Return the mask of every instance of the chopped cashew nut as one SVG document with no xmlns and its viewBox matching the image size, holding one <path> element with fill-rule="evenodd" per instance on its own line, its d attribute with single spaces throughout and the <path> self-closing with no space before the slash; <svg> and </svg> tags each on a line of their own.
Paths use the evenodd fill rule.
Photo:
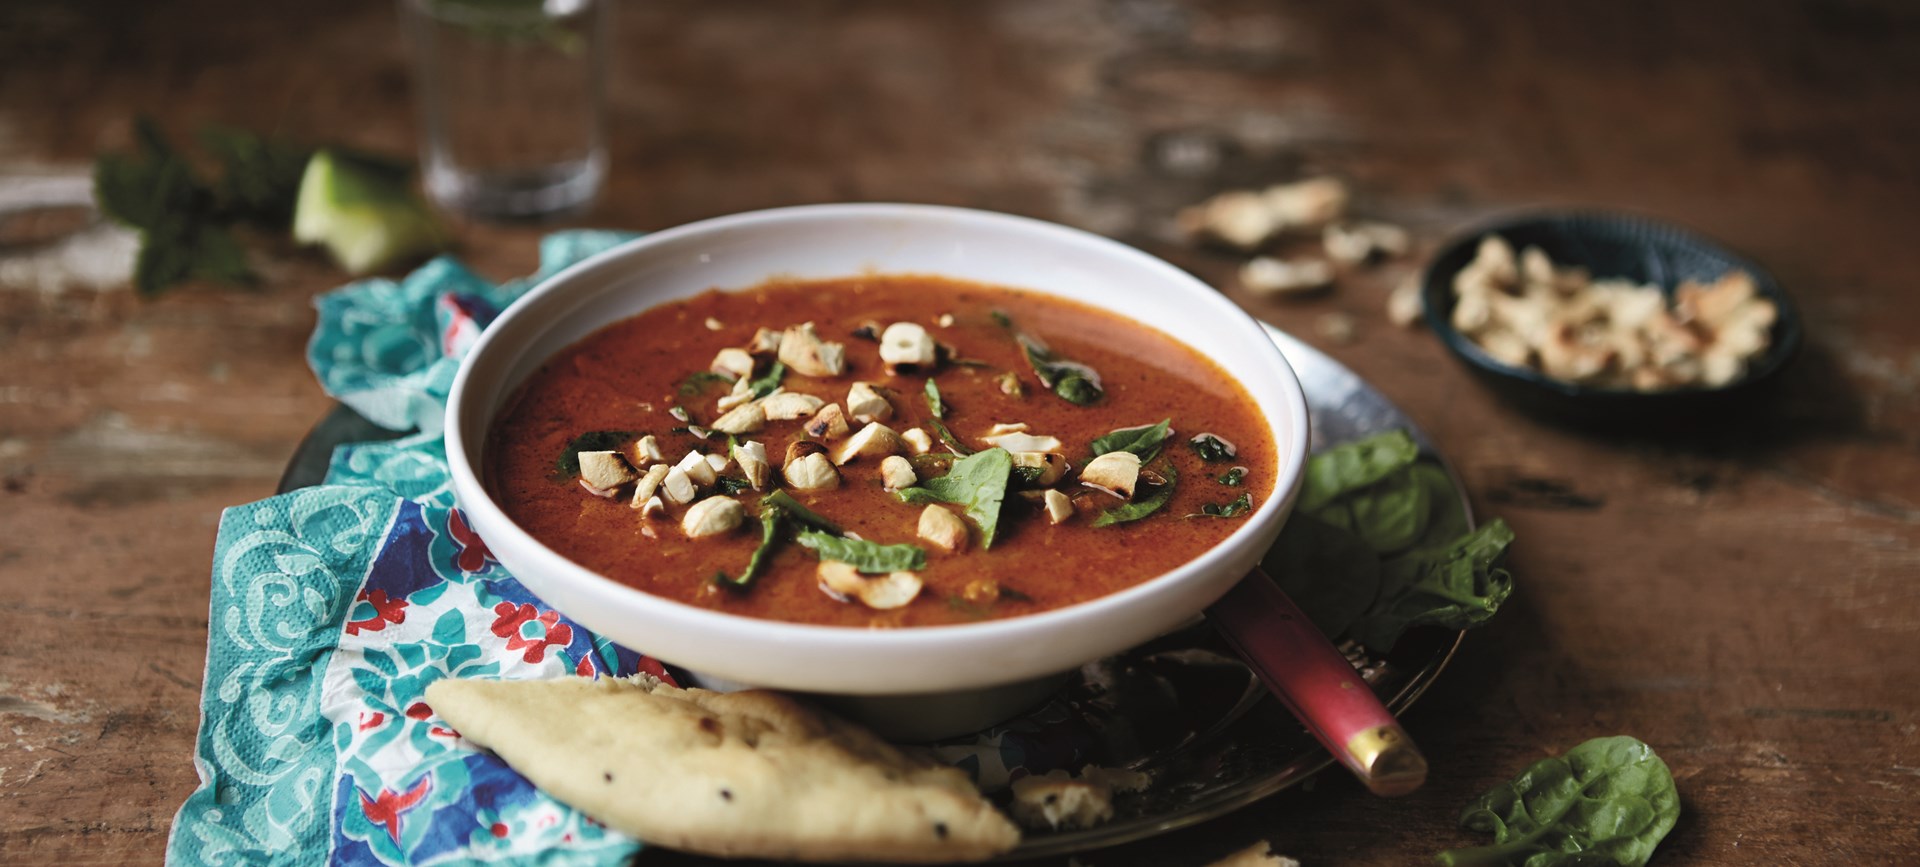
<svg viewBox="0 0 1920 867">
<path fill-rule="evenodd" d="M 1239 281 L 1244 288 L 1261 295 L 1303 293 L 1321 289 L 1331 284 L 1334 278 L 1334 271 L 1326 262 L 1318 260 L 1289 261 L 1261 255 L 1249 261 L 1239 271 Z"/>
<path fill-rule="evenodd" d="M 1389 321 L 1398 326 L 1411 327 L 1421 319 L 1425 310 L 1420 281 L 1417 276 L 1410 276 L 1396 287 L 1388 297 L 1386 309 Z"/>
<path fill-rule="evenodd" d="M 743 522 L 744 508 L 737 500 L 723 496 L 712 496 L 693 504 L 682 517 L 682 529 L 689 538 L 704 538 L 723 534 L 734 530 Z"/>
<path fill-rule="evenodd" d="M 1011 433 L 1029 432 L 1029 426 L 1024 423 L 996 423 L 986 432 L 985 437 L 996 437 Z"/>
<path fill-rule="evenodd" d="M 932 450 L 932 440 L 930 435 L 923 429 L 915 427 L 901 433 L 901 438 L 914 454 L 926 454 Z"/>
<path fill-rule="evenodd" d="M 896 454 L 883 459 L 880 465 L 880 475 L 884 489 L 889 492 L 897 491 L 917 484 L 918 478 L 909 460 Z"/>
<path fill-rule="evenodd" d="M 713 317 L 707 317 L 704 322 L 706 329 L 713 331 L 718 331 L 724 329 L 724 323 Z"/>
<path fill-rule="evenodd" d="M 1072 500 L 1059 490 L 1047 489 L 1044 495 L 1044 505 L 1050 523 L 1056 525 L 1063 523 L 1071 518 L 1075 511 Z"/>
<path fill-rule="evenodd" d="M 611 499 L 617 494 L 617 488 L 608 488 L 604 489 L 593 486 L 583 479 L 577 482 L 585 491 L 595 496 Z"/>
<path fill-rule="evenodd" d="M 856 382 L 850 388 L 846 402 L 846 413 L 855 421 L 863 423 L 882 421 L 890 417 L 893 412 L 891 404 L 883 394 L 871 384 L 864 382 Z"/>
<path fill-rule="evenodd" d="M 711 370 L 731 377 L 736 380 L 752 378 L 756 360 L 744 349 L 729 347 L 719 351 L 709 366 Z"/>
<path fill-rule="evenodd" d="M 1398 257 L 1406 252 L 1409 246 L 1409 235 L 1405 229 L 1385 223 L 1355 223 L 1346 225 L 1329 224 L 1323 232 L 1323 245 L 1328 256 L 1335 261 L 1349 265 L 1361 264 L 1377 258 Z"/>
<path fill-rule="evenodd" d="M 955 317 L 950 313 L 943 313 L 938 316 L 936 321 L 939 326 L 943 328 L 947 328 L 952 327 L 955 321 Z"/>
<path fill-rule="evenodd" d="M 832 462 L 822 453 L 811 453 L 797 460 L 791 461 L 786 464 L 783 471 L 789 487 L 799 490 L 822 490 L 836 488 L 840 482 L 840 477 Z"/>
<path fill-rule="evenodd" d="M 824 560 L 818 565 L 817 574 L 820 585 L 825 592 L 841 600 L 857 599 L 866 606 L 878 610 L 888 610 L 902 607 L 910 603 L 922 590 L 924 584 L 914 572 L 898 571 L 871 577 L 863 575 L 851 564 L 838 561 Z"/>
<path fill-rule="evenodd" d="M 660 496 L 655 495 L 648 498 L 645 503 L 638 506 L 643 518 L 651 519 L 666 516 L 666 507 Z"/>
<path fill-rule="evenodd" d="M 661 484 L 661 491 L 667 500 L 679 506 L 692 502 L 697 495 L 697 488 L 685 470 L 676 467 L 669 470 Z M 704 467 L 705 463 L 701 460 L 700 465 Z"/>
<path fill-rule="evenodd" d="M 761 402 L 766 418 L 771 421 L 785 421 L 801 419 L 811 416 L 824 405 L 824 400 L 811 395 L 792 392 L 781 392 L 769 396 Z"/>
<path fill-rule="evenodd" d="M 725 472 L 732 461 L 730 454 L 715 453 L 706 455 L 706 461 L 716 474 Z"/>
<path fill-rule="evenodd" d="M 778 346 L 778 358 L 796 372 L 810 377 L 831 377 L 841 375 L 845 369 L 844 344 L 822 341 L 811 322 L 789 328 L 783 333 Z"/>
<path fill-rule="evenodd" d="M 733 435 L 757 432 L 766 426 L 767 417 L 763 405 L 757 401 L 738 406 L 716 419 L 710 426 L 713 430 Z"/>
<path fill-rule="evenodd" d="M 1016 471 L 1025 468 L 1035 473 L 1029 483 L 1043 487 L 1054 484 L 1063 476 L 1067 468 L 1067 462 L 1065 456 L 1058 453 L 1027 451 L 1011 452 L 1012 463 Z"/>
<path fill-rule="evenodd" d="M 1028 452 L 1059 453 L 1063 452 L 1064 446 L 1058 439 L 1050 436 L 1037 436 L 1016 432 L 983 436 L 982 440 L 1011 452 Z"/>
<path fill-rule="evenodd" d="M 845 413 L 837 403 L 830 403 L 822 407 L 803 425 L 803 429 L 808 436 L 823 440 L 835 440 L 849 436 L 850 428 Z"/>
<path fill-rule="evenodd" d="M 716 401 L 716 409 L 723 413 L 754 400 L 753 387 L 750 378 L 743 377 L 736 380 L 730 392 Z"/>
<path fill-rule="evenodd" d="M 591 488 L 609 491 L 637 478 L 637 474 L 624 458 L 614 451 L 583 451 L 578 453 L 581 481 Z"/>
<path fill-rule="evenodd" d="M 756 356 L 768 356 L 777 355 L 782 336 L 781 332 L 762 327 L 757 329 L 747 348 L 748 352 Z"/>
<path fill-rule="evenodd" d="M 1131 499 L 1135 491 L 1141 468 L 1141 461 L 1138 455 L 1128 452 L 1108 452 L 1094 458 L 1080 471 L 1080 482 L 1107 490 L 1125 499 Z"/>
<path fill-rule="evenodd" d="M 969 538 L 967 526 L 960 518 L 942 506 L 930 504 L 921 513 L 917 526 L 917 535 L 928 543 L 949 553 L 957 551 L 965 546 Z"/>
<path fill-rule="evenodd" d="M 1250 191 L 1230 191 L 1215 196 L 1207 201 L 1180 211 L 1176 220 L 1181 232 L 1191 238 L 1212 240 L 1244 250 L 1251 250 L 1258 247 L 1279 231 L 1281 226 L 1262 195 Z"/>
<path fill-rule="evenodd" d="M 644 475 L 636 482 L 633 497 L 630 502 L 631 508 L 642 509 L 648 499 L 654 499 L 671 468 L 662 462 L 649 467 Z"/>
<path fill-rule="evenodd" d="M 765 490 L 770 477 L 771 468 L 764 444 L 757 441 L 743 441 L 735 444 L 731 450 L 732 458 L 740 467 L 745 477 L 755 490 Z"/>
<path fill-rule="evenodd" d="M 934 340 L 921 325 L 909 322 L 896 322 L 886 328 L 880 337 L 880 356 L 890 372 L 931 367 L 937 362 L 937 349 Z"/>
<path fill-rule="evenodd" d="M 1349 196 L 1346 185 L 1336 178 L 1321 177 L 1268 187 L 1262 194 L 1270 211 L 1283 226 L 1289 228 L 1318 228 L 1339 219 L 1345 212 Z"/>
<path fill-rule="evenodd" d="M 836 448 L 833 454 L 833 464 L 843 465 L 862 457 L 883 457 L 900 453 L 904 448 L 904 443 L 896 432 L 879 422 L 868 424 Z"/>
<path fill-rule="evenodd" d="M 684 473 L 690 481 L 699 486 L 706 487 L 714 485 L 717 480 L 717 474 L 712 466 L 708 463 L 704 454 L 695 450 L 684 456 L 674 467 Z"/>
<path fill-rule="evenodd" d="M 665 460 L 664 453 L 656 436 L 650 434 L 641 437 L 635 444 L 632 450 L 631 460 L 635 467 L 661 462 Z"/>
<path fill-rule="evenodd" d="M 970 581 L 963 587 L 960 595 L 963 600 L 970 603 L 983 606 L 990 605 L 998 601 L 1001 595 L 1001 589 L 998 583 L 992 579 L 983 578 Z"/>
</svg>

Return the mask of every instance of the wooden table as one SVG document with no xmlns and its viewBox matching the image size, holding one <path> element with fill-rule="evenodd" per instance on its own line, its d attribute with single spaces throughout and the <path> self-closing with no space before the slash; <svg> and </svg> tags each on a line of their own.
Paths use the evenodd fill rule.
<svg viewBox="0 0 1920 867">
<path fill-rule="evenodd" d="M 1530 762 L 1594 736 L 1628 732 L 1650 742 L 1674 768 L 1686 807 L 1657 864 L 1920 864 L 1920 298 L 1912 283 L 1920 268 L 1920 15 L 1897 3 L 1281 4 L 1144 0 L 920 4 L 770 2 L 622 4 L 612 98 L 615 171 L 604 204 L 580 224 L 646 229 L 767 205 L 846 200 L 938 201 L 1029 214 L 1116 236 L 1191 268 L 1259 315 L 1320 345 L 1401 402 L 1460 465 L 1479 508 L 1513 523 L 1518 593 L 1406 720 L 1434 762 L 1431 784 L 1407 800 L 1378 801 L 1336 774 L 1213 823 L 1083 864 L 1197 864 L 1262 836 L 1312 864 L 1418 863 L 1439 848 L 1476 842 L 1453 821 L 1467 799 Z M 328 406 L 301 358 L 313 295 L 343 280 L 313 255 L 273 249 L 257 293 L 196 286 L 143 302 L 121 287 L 58 286 L 0 269 L 0 862 L 116 864 L 158 860 L 173 812 L 188 792 L 206 628 L 209 555 L 220 508 L 268 495 L 291 447 Z M 1654 213 L 1719 237 L 1769 266 L 1805 311 L 1810 340 L 1768 415 L 1737 426 L 1654 438 L 1592 434 L 1527 418 L 1491 399 L 1425 334 L 1388 325 L 1382 301 L 1416 256 L 1296 304 L 1252 299 L 1231 285 L 1236 260 L 1174 243 L 1171 211 L 1216 190 L 1325 171 L 1353 181 L 1360 211 L 1413 227 L 1424 248 L 1491 213 L 1536 205 L 1594 205 Z M 13 2 L 0 9 L 0 176 L 83 171 L 97 150 L 124 145 L 132 116 L 150 112 L 179 134 L 211 120 L 406 153 L 414 143 L 406 76 L 392 3 Z M 541 227 L 464 227 L 465 255 L 500 278 L 530 270 Z M 1326 339 L 1318 325 L 1337 312 L 1358 323 L 1350 342 Z"/>
</svg>

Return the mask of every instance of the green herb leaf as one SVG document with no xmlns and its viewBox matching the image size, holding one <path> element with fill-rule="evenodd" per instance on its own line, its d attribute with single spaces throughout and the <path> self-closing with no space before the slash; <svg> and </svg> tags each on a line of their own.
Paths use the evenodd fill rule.
<svg viewBox="0 0 1920 867">
<path fill-rule="evenodd" d="M 1512 591 L 1511 575 L 1496 566 L 1514 537 L 1506 522 L 1496 519 L 1442 548 L 1413 551 L 1383 563 L 1380 593 L 1368 613 L 1353 625 L 1350 635 L 1369 648 L 1383 653 L 1389 651 L 1408 627 L 1433 623 L 1451 629 L 1465 629 L 1485 622 L 1493 616 Z"/>
<path fill-rule="evenodd" d="M 1219 484 L 1231 487 L 1237 487 L 1243 484 L 1244 479 L 1248 472 L 1247 467 L 1235 466 L 1217 478 Z"/>
<path fill-rule="evenodd" d="M 1318 508 L 1304 511 L 1359 535 L 1373 549 L 1384 557 L 1413 547 L 1425 535 L 1432 508 L 1432 490 L 1413 475 L 1416 464 L 1398 470 L 1370 486 L 1348 492 Z M 1439 541 L 1448 543 L 1460 534 L 1456 533 Z"/>
<path fill-rule="evenodd" d="M 961 441 L 944 423 L 937 418 L 928 419 L 928 425 L 954 455 L 965 456 L 975 454 L 974 450 Z"/>
<path fill-rule="evenodd" d="M 910 544 L 882 544 L 806 529 L 794 537 L 798 544 L 814 551 L 823 559 L 849 563 L 863 573 L 875 574 L 922 569 L 926 563 L 925 550 Z"/>
<path fill-rule="evenodd" d="M 997 447 L 956 459 L 946 475 L 922 481 L 921 485 L 900 490 L 896 494 L 902 501 L 910 503 L 949 503 L 961 505 L 980 531 L 983 550 L 991 547 L 1012 471 L 1011 455 L 1005 450 Z"/>
<path fill-rule="evenodd" d="M 1252 510 L 1252 499 L 1250 493 L 1243 493 L 1236 499 L 1226 504 L 1203 504 L 1201 513 L 1187 515 L 1187 518 L 1206 517 L 1230 518 L 1243 516 Z"/>
<path fill-rule="evenodd" d="M 143 295 L 154 295 L 172 285 L 196 278 L 232 284 L 250 284 L 255 280 L 242 248 L 227 228 L 235 218 L 221 212 L 216 194 L 197 177 L 188 161 L 171 146 L 155 125 L 146 117 L 135 121 L 136 152 L 132 154 L 106 154 L 97 159 L 94 175 L 95 196 L 107 216 L 141 231 L 141 249 L 135 260 L 134 284 Z"/>
<path fill-rule="evenodd" d="M 1171 435 L 1170 418 L 1155 424 L 1117 429 L 1094 440 L 1091 445 L 1092 454 L 1096 456 L 1121 451 L 1133 453 L 1141 458 L 1142 463 L 1150 461 L 1157 456 L 1164 441 Z"/>
<path fill-rule="evenodd" d="M 214 125 L 202 128 L 197 136 L 200 145 L 220 163 L 222 170 L 217 196 L 222 212 L 230 218 L 269 228 L 284 229 L 290 226 L 302 178 L 314 149 L 230 127 Z"/>
<path fill-rule="evenodd" d="M 637 432 L 621 430 L 602 430 L 583 433 L 570 440 L 555 463 L 559 476 L 568 477 L 577 475 L 580 471 L 578 454 L 583 451 L 602 451 L 617 450 L 638 436 Z"/>
<path fill-rule="evenodd" d="M 1465 504 L 1446 470 L 1433 461 L 1418 461 L 1409 471 L 1417 484 L 1425 488 L 1430 507 L 1426 530 L 1410 547 L 1415 548 L 1435 548 L 1444 546 L 1470 532 Z"/>
<path fill-rule="evenodd" d="M 1381 564 L 1378 556 L 1353 534 L 1304 513 L 1297 512 L 1289 518 L 1276 544 L 1264 556 L 1260 566 L 1330 639 L 1344 633 L 1353 622 L 1366 613 L 1377 596 L 1381 581 Z"/>
<path fill-rule="evenodd" d="M 990 311 L 990 315 L 996 323 L 1005 328 L 1012 328 L 1013 324 L 1011 318 L 1002 310 L 995 309 Z"/>
<path fill-rule="evenodd" d="M 925 394 L 930 413 L 935 420 L 944 418 L 945 407 L 939 390 L 933 378 L 929 377 L 925 385 Z"/>
<path fill-rule="evenodd" d="M 751 489 L 751 483 L 744 479 L 724 476 L 719 476 L 715 484 L 716 490 L 725 495 L 732 496 Z"/>
<path fill-rule="evenodd" d="M 717 573 L 714 579 L 716 583 L 738 590 L 748 589 L 766 567 L 779 543 L 784 523 L 792 517 L 787 508 L 773 498 L 782 494 L 776 491 L 774 495 L 762 499 L 760 506 L 760 518 L 762 525 L 762 539 L 751 556 L 745 569 L 738 578 L 729 577 L 725 572 Z"/>
<path fill-rule="evenodd" d="M 1177 482 L 1177 472 L 1170 460 L 1164 466 L 1165 484 L 1161 485 L 1145 498 L 1102 512 L 1094 521 L 1092 526 L 1101 527 L 1140 520 L 1158 511 L 1170 501 Z"/>
<path fill-rule="evenodd" d="M 1563 756 L 1537 761 L 1513 779 L 1480 796 L 1461 813 L 1460 822 L 1466 829 L 1494 834 L 1494 845 L 1440 852 L 1435 859 L 1445 867 L 1643 867 L 1680 817 L 1680 800 L 1669 768 L 1645 743 L 1626 735 L 1592 739 L 1571 749 Z"/>
<path fill-rule="evenodd" d="M 729 378 L 722 374 L 710 370 L 695 372 L 684 379 L 677 388 L 681 397 L 695 397 L 701 395 L 711 386 L 717 383 L 732 382 Z"/>
<path fill-rule="evenodd" d="M 1203 432 L 1190 439 L 1188 444 L 1204 461 L 1213 462 L 1228 460 L 1236 456 L 1238 450 L 1231 443 L 1210 432 Z"/>
<path fill-rule="evenodd" d="M 787 371 L 786 365 L 782 362 L 776 361 L 767 372 L 750 382 L 750 390 L 754 399 L 760 399 L 772 394 L 774 390 L 780 386 Z"/>
<path fill-rule="evenodd" d="M 789 517 L 801 525 L 839 536 L 844 532 L 837 524 L 813 511 L 792 497 L 783 490 L 777 490 L 762 498 L 763 507 L 770 505 L 779 508 Z"/>
<path fill-rule="evenodd" d="M 1058 358 L 1041 342 L 1025 335 L 1017 335 L 1017 340 L 1042 384 L 1070 403 L 1085 406 L 1097 401 L 1103 394 L 1099 374 L 1090 366 Z"/>
<path fill-rule="evenodd" d="M 1336 497 L 1372 485 L 1398 470 L 1413 464 L 1418 456 L 1418 446 L 1404 430 L 1396 430 L 1333 447 L 1315 455 L 1309 460 L 1297 508 L 1308 511 L 1317 510 Z"/>
</svg>

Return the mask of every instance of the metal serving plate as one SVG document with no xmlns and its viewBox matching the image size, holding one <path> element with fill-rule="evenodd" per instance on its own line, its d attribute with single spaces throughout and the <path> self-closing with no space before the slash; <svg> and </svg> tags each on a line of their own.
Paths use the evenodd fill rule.
<svg viewBox="0 0 1920 867">
<path fill-rule="evenodd" d="M 1004 779 L 1006 764 L 1044 772 L 1050 765 L 1091 763 L 1147 771 L 1153 782 L 1145 791 L 1118 796 L 1112 821 L 1088 830 L 1033 833 L 1005 861 L 1079 853 L 1136 841 L 1215 818 L 1301 782 L 1334 762 L 1206 624 L 1196 619 L 1191 625 L 1123 654 L 1088 664 L 1075 674 L 1056 700 L 1014 729 L 998 775 Z M 1314 450 L 1394 428 L 1404 428 L 1453 474 L 1420 429 L 1386 398 L 1350 370 L 1319 351 L 1269 326 L 1268 330 L 1297 373 L 1308 398 Z M 1350 643 L 1342 647 L 1390 710 L 1400 715 L 1429 687 L 1457 649 L 1464 633 L 1430 628 L 1409 631 L 1390 654 L 1379 658 Z M 284 491 L 321 482 L 333 448 L 341 443 L 394 437 L 341 406 L 319 423 L 297 449 L 279 486 Z M 958 739 L 938 748 L 949 757 L 991 750 Z M 976 768 L 976 772 L 991 788 L 995 772 Z"/>
</svg>

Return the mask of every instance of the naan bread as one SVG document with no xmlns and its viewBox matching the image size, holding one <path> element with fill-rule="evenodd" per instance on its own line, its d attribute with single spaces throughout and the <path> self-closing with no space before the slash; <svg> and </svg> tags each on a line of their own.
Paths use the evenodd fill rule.
<svg viewBox="0 0 1920 867">
<path fill-rule="evenodd" d="M 492 750 L 539 787 L 609 826 L 659 846 L 717 856 L 829 861 L 955 862 L 985 858 L 1012 849 L 1021 839 L 1017 828 L 982 798 L 961 771 L 907 755 L 870 732 L 813 709 L 783 694 L 757 690 L 732 693 L 677 689 L 643 675 L 630 680 L 571 678 L 531 681 L 440 680 L 425 693 L 428 704 L 469 742 Z"/>
</svg>

